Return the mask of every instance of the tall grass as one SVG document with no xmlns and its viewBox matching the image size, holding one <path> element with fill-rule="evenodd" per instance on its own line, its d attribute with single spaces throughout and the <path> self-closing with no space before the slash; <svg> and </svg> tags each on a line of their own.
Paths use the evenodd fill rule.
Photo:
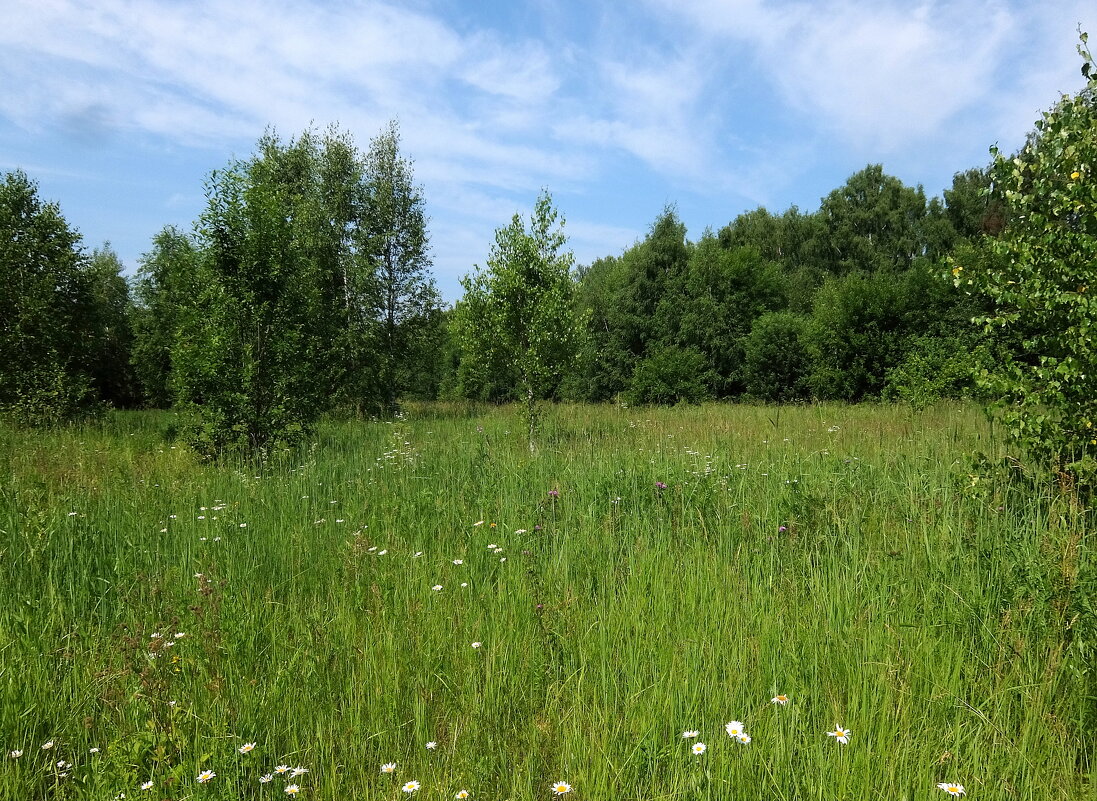
<svg viewBox="0 0 1097 801">
<path fill-rule="evenodd" d="M 98 426 L 48 433 L 0 432 L 0 798 L 277 799 L 294 782 L 304 798 L 404 798 L 403 783 L 419 780 L 417 795 L 441 801 L 466 788 L 474 801 L 550 798 L 552 781 L 568 781 L 576 798 L 920 799 L 946 796 L 935 785 L 954 780 L 979 799 L 1076 799 L 1093 797 L 1095 684 L 1078 618 L 1077 588 L 1094 573 L 1085 516 L 1063 499 L 1010 489 L 969 474 L 970 452 L 996 450 L 976 410 L 952 404 L 917 413 L 898 407 L 632 409 L 564 406 L 549 412 L 538 452 L 531 457 L 515 410 L 424 404 L 394 422 L 330 423 L 313 447 L 257 464 L 202 465 L 165 438 L 170 415 L 119 413 Z M 754 741 L 740 746 L 722 731 L 729 720 L 742 720 Z M 708 749 L 696 757 L 680 733 L 694 728 Z M 310 772 L 260 783 L 279 764 Z M 826 735 L 837 724 L 853 730 L 847 746 Z"/>
</svg>

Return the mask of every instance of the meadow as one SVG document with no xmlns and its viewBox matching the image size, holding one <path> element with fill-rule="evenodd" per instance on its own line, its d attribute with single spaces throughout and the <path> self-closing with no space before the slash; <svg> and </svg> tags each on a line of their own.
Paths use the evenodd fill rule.
<svg viewBox="0 0 1097 801">
<path fill-rule="evenodd" d="M 950 403 L 919 412 L 899 406 L 699 407 L 665 409 L 565 406 L 549 409 L 536 454 L 530 454 L 516 409 L 435 404 L 410 407 L 398 421 L 325 423 L 315 444 L 266 462 L 204 465 L 170 439 L 170 414 L 116 413 L 97 424 L 42 433 L 0 428 L 0 799 L 428 799 L 604 801 L 608 799 L 947 799 L 955 782 L 973 799 L 1093 799 L 1096 697 L 1091 640 L 1080 635 L 1080 577 L 1094 575 L 1085 515 L 1066 497 L 981 475 L 972 469 L 972 452 L 1000 453 L 979 410 Z M 739 722 L 750 742 L 728 735 L 728 723 Z"/>
</svg>

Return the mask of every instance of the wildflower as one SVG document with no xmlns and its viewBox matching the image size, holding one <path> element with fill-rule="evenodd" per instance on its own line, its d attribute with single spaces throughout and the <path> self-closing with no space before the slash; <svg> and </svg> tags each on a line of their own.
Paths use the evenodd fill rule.
<svg viewBox="0 0 1097 801">
<path fill-rule="evenodd" d="M 572 788 L 568 783 L 561 781 L 553 783 L 552 789 L 553 793 L 558 796 L 571 792 Z"/>
<path fill-rule="evenodd" d="M 490 550 L 494 550 L 499 547 L 496 543 L 490 543 L 492 544 L 488 544 L 487 548 Z"/>
<path fill-rule="evenodd" d="M 443 588 L 443 586 L 439 584 L 432 586 L 432 590 L 438 592 L 436 591 L 441 591 Z"/>
<path fill-rule="evenodd" d="M 463 564 L 463 560 L 461 559 L 454 559 L 453 562 L 454 565 L 458 565 L 458 566 Z"/>
<path fill-rule="evenodd" d="M 699 736 L 699 730 L 687 730 L 682 732 L 681 737 L 688 739 L 695 738 Z"/>
<path fill-rule="evenodd" d="M 395 772 L 397 764 L 395 763 L 385 763 L 381 765 L 380 772 L 384 774 L 391 774 Z"/>
<path fill-rule="evenodd" d="M 140 789 L 145 791 L 153 789 L 154 783 L 151 779 L 141 784 Z"/>
<path fill-rule="evenodd" d="M 388 553 L 387 549 L 383 549 L 377 553 L 378 556 L 382 556 L 387 554 Z"/>
<path fill-rule="evenodd" d="M 655 486 L 657 490 L 663 490 L 667 489 L 667 484 L 661 481 L 656 481 Z"/>
<path fill-rule="evenodd" d="M 481 520 L 474 523 L 473 524 L 474 527 L 478 527 L 483 525 L 485 521 Z"/>
<path fill-rule="evenodd" d="M 556 498 L 558 498 L 560 494 L 558 490 L 554 489 L 553 489 L 548 492 L 549 497 Z"/>
<path fill-rule="evenodd" d="M 772 704 L 786 706 L 789 700 L 786 695 L 781 694 L 776 696 L 771 699 Z"/>
<path fill-rule="evenodd" d="M 288 795 L 292 796 L 296 796 L 300 791 L 300 787 L 296 784 L 290 784 L 285 787 L 284 792 Z"/>
<path fill-rule="evenodd" d="M 48 750 L 54 747 L 54 741 L 50 740 L 52 741 L 48 741 L 41 746 L 41 750 Z"/>
<path fill-rule="evenodd" d="M 295 778 L 310 771 L 306 768 L 298 766 L 293 768 L 289 773 L 289 778 Z"/>
<path fill-rule="evenodd" d="M 290 769 L 288 765 L 282 764 L 275 767 L 275 773 L 282 775 L 288 772 Z"/>
<path fill-rule="evenodd" d="M 479 649 L 482 645 L 482 643 L 478 641 L 471 643 L 471 647 L 474 649 Z"/>
<path fill-rule="evenodd" d="M 433 741 L 430 741 L 425 744 L 426 750 L 435 750 L 437 747 L 437 742 Z"/>
<path fill-rule="evenodd" d="M 497 524 L 493 522 L 489 524 L 489 528 L 491 528 L 493 529 L 497 527 Z"/>
<path fill-rule="evenodd" d="M 403 785 L 402 790 L 404 793 L 411 794 L 415 792 L 420 789 L 420 784 L 417 780 L 413 780 L 408 782 Z"/>
<path fill-rule="evenodd" d="M 701 755 L 706 751 L 707 747 L 704 743 L 700 742 L 693 744 L 691 750 L 694 755 Z"/>
<path fill-rule="evenodd" d="M 216 776 L 214 772 L 210 770 L 204 770 L 197 776 L 196 781 L 199 783 L 206 783 Z"/>
<path fill-rule="evenodd" d="M 467 790 L 462 789 L 455 794 L 455 798 L 461 801 L 468 798 L 469 794 Z"/>
<path fill-rule="evenodd" d="M 23 755 L 23 751 L 18 749 L 10 751 L 10 757 L 13 759 L 18 759 Z"/>
<path fill-rule="evenodd" d="M 837 742 L 843 744 L 847 744 L 852 730 L 844 729 L 836 723 L 835 731 L 827 732 L 828 736 L 835 737 Z"/>
<path fill-rule="evenodd" d="M 265 774 L 259 778 L 259 782 L 262 784 L 270 783 L 273 779 L 273 774 L 269 773 Z"/>
<path fill-rule="evenodd" d="M 92 747 L 88 750 L 90 754 L 95 754 L 100 752 L 100 748 L 98 747 Z"/>
<path fill-rule="evenodd" d="M 459 585 L 463 588 L 465 588 L 469 586 L 468 583 L 469 582 L 463 582 Z"/>
<path fill-rule="evenodd" d="M 739 743 L 744 745 L 749 744 L 752 740 L 751 736 L 745 732 L 740 732 L 735 738 Z"/>
<path fill-rule="evenodd" d="M 252 751 L 256 746 L 255 741 L 250 743 L 245 743 L 244 745 L 240 746 L 238 750 L 240 754 L 246 754 Z"/>
<path fill-rule="evenodd" d="M 185 637 L 187 633 L 183 632 L 178 632 L 173 635 L 174 640 L 175 639 L 180 639 Z"/>
<path fill-rule="evenodd" d="M 744 723 L 734 720 L 726 724 L 725 728 L 728 735 L 734 738 L 735 737 L 744 732 L 745 728 Z"/>
<path fill-rule="evenodd" d="M 936 785 L 938 788 L 946 792 L 951 796 L 958 797 L 967 794 L 963 786 L 956 783 L 943 782 Z"/>
<path fill-rule="evenodd" d="M 527 533 L 527 529 L 518 529 L 513 533 L 518 534 L 522 534 Z"/>
<path fill-rule="evenodd" d="M 245 523 L 240 523 L 239 526 L 241 528 L 245 528 L 249 524 Z"/>
</svg>

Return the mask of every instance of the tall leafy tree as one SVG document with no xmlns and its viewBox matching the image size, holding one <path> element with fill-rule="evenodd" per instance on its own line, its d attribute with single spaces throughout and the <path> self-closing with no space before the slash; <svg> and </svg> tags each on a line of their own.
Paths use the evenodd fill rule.
<svg viewBox="0 0 1097 801">
<path fill-rule="evenodd" d="M 334 136 L 319 140 L 309 132 L 285 144 L 272 133 L 261 139 L 257 156 L 214 173 L 207 186 L 208 205 L 199 223 L 200 250 L 198 291 L 194 303 L 183 310 L 172 353 L 173 384 L 178 401 L 192 413 L 192 440 L 198 449 L 210 455 L 237 448 L 251 452 L 302 439 L 335 395 L 348 370 L 342 343 L 354 331 L 348 324 L 349 311 L 357 308 L 352 267 L 345 243 L 356 220 L 357 207 L 333 190 L 343 181 L 354 181 L 358 173 L 342 162 L 347 143 Z M 332 183 L 328 170 L 341 177 Z"/>
<path fill-rule="evenodd" d="M 539 401 L 550 396 L 567 364 L 580 350 L 583 326 L 573 304 L 574 284 L 570 275 L 574 256 L 567 249 L 563 221 L 546 190 L 537 199 L 528 227 L 517 212 L 507 226 L 497 229 L 486 267 L 462 278 L 465 296 L 457 308 L 455 321 L 465 352 L 482 364 L 497 364 L 508 370 L 515 378 L 515 394 L 524 405 L 529 447 L 533 451 Z"/>
<path fill-rule="evenodd" d="M 412 366 L 422 361 L 435 346 L 439 297 L 429 271 L 430 263 L 425 211 L 421 189 L 414 184 L 411 161 L 401 156 L 399 126 L 393 121 L 385 130 L 371 141 L 364 162 L 364 200 L 366 208 L 362 230 L 362 248 L 371 265 L 376 297 L 377 332 L 375 353 L 379 388 L 385 410 L 394 410 L 399 395 L 409 387 L 413 377 Z"/>
<path fill-rule="evenodd" d="M 132 322 L 134 341 L 131 355 L 134 370 L 146 403 L 155 408 L 166 408 L 172 404 L 171 369 L 172 351 L 178 335 L 182 311 L 193 305 L 200 291 L 198 272 L 202 256 L 192 236 L 170 226 L 161 230 L 154 238 L 151 250 L 142 256 L 133 290 Z"/>
<path fill-rule="evenodd" d="M 50 424 L 69 420 L 91 410 L 96 400 L 89 369 L 95 325 L 95 305 L 87 258 L 82 249 L 80 235 L 68 226 L 57 204 L 40 202 L 36 185 L 21 170 L 6 174 L 0 186 L 0 379 L 0 414 L 22 422 Z"/>
<path fill-rule="evenodd" d="M 1090 491 L 1097 485 L 1097 319 L 1092 295 L 1097 291 L 1097 69 L 1083 33 L 1081 52 L 1087 87 L 1076 95 L 1064 97 L 1036 123 L 1036 131 L 1020 154 L 1009 156 L 993 149 L 992 179 L 1004 202 L 1006 225 L 1000 236 L 985 243 L 988 254 L 972 249 L 955 261 L 952 272 L 959 287 L 986 296 L 994 307 L 981 321 L 1004 345 L 1000 363 L 988 376 L 987 386 L 1001 401 L 998 408 L 1005 429 L 1014 444 L 1028 453 L 1040 464 L 1057 472 L 1064 484 L 1077 482 Z"/>
<path fill-rule="evenodd" d="M 899 179 L 885 174 L 881 165 L 870 165 L 849 178 L 843 186 L 833 191 L 822 200 L 819 214 L 826 229 L 818 250 L 831 273 L 842 274 L 857 270 L 872 272 L 879 270 L 901 271 L 909 268 L 917 258 L 944 255 L 934 250 L 935 243 L 927 241 L 925 222 L 927 214 L 925 195 L 921 187 L 913 188 L 905 186 Z"/>
<path fill-rule="evenodd" d="M 140 402 L 140 388 L 130 359 L 134 342 L 129 284 L 123 275 L 123 263 L 108 242 L 92 251 L 87 267 L 93 306 L 93 318 L 90 322 L 88 337 L 89 356 L 88 369 L 93 387 L 100 399 L 118 408 L 132 408 Z"/>
</svg>

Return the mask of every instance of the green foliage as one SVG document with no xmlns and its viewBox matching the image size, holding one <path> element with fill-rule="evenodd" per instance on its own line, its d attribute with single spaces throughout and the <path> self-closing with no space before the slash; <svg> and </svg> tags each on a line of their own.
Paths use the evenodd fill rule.
<svg viewBox="0 0 1097 801">
<path fill-rule="evenodd" d="M 382 407 L 386 412 L 395 410 L 398 397 L 424 380 L 421 364 L 437 351 L 439 296 L 429 272 L 430 263 L 425 211 L 421 189 L 414 184 L 411 161 L 400 155 L 400 137 L 397 123 L 391 122 L 387 129 L 372 140 L 364 159 L 364 202 L 366 210 L 359 235 L 362 239 L 363 256 L 369 261 L 375 286 L 377 327 L 374 355 Z"/>
<path fill-rule="evenodd" d="M 87 269 L 91 289 L 94 314 L 89 339 L 89 373 L 93 387 L 99 398 L 117 408 L 133 408 L 139 405 L 141 398 L 140 386 L 131 361 L 134 338 L 129 285 L 122 274 L 124 267 L 117 254 L 106 244 L 92 252 Z"/>
<path fill-rule="evenodd" d="M 36 186 L 21 170 L 6 174 L 0 188 L 0 386 L 0 415 L 27 424 L 57 424 L 95 411 L 96 405 L 91 369 L 96 345 L 101 345 L 94 291 L 97 285 L 81 247 L 79 234 L 69 228 L 56 204 L 39 201 Z"/>
<path fill-rule="evenodd" d="M 347 369 L 346 343 L 358 331 L 349 313 L 356 310 L 345 238 L 355 207 L 329 192 L 327 168 L 347 149 L 344 140 L 329 137 L 321 144 L 309 133 L 285 146 L 271 134 L 261 141 L 258 156 L 213 174 L 207 188 L 208 205 L 199 225 L 201 255 L 197 296 L 182 313 L 172 353 L 173 384 L 177 399 L 189 418 L 190 441 L 200 453 L 213 456 L 230 449 L 258 453 L 276 445 L 293 444 L 305 437 L 319 414 L 328 407 Z M 337 187 L 355 174 L 337 163 Z"/>
<path fill-rule="evenodd" d="M 810 382 L 813 394 L 822 399 L 852 401 L 878 396 L 883 387 L 887 370 L 899 364 L 904 351 L 904 319 L 909 301 L 903 282 L 884 272 L 870 275 L 852 273 L 827 281 L 817 294 L 806 337 L 813 367 Z"/>
<path fill-rule="evenodd" d="M 950 337 L 932 336 L 915 337 L 907 346 L 907 352 L 900 364 L 887 372 L 882 397 L 887 400 L 899 400 L 919 410 L 946 398 L 969 398 L 975 393 L 975 374 L 988 368 L 993 362 L 990 347 L 971 332 Z"/>
<path fill-rule="evenodd" d="M 131 359 L 146 402 L 152 408 L 167 408 L 172 403 L 171 372 L 171 356 L 178 334 L 183 310 L 193 305 L 200 289 L 198 282 L 199 263 L 202 257 L 191 237 L 169 225 L 154 237 L 152 249 L 142 257 L 133 292 L 132 324 L 134 335 Z"/>
<path fill-rule="evenodd" d="M 810 397 L 809 377 L 811 372 L 811 358 L 806 344 L 807 318 L 788 312 L 770 312 L 755 319 L 749 334 L 743 341 L 744 361 L 743 369 L 745 392 L 752 398 L 769 402 L 786 403 L 804 400 Z"/>
<path fill-rule="evenodd" d="M 510 391 L 523 401 L 531 450 L 536 423 L 537 401 L 549 397 L 569 363 L 581 349 L 584 322 L 574 309 L 574 286 L 570 273 L 573 257 L 566 247 L 563 223 L 547 191 L 539 196 L 527 227 L 517 212 L 508 226 L 498 229 L 486 266 L 461 280 L 467 294 L 456 309 L 455 324 L 465 355 L 462 367 L 482 371 L 500 368 L 515 381 Z"/>
<path fill-rule="evenodd" d="M 637 364 L 626 395 L 627 400 L 634 404 L 671 404 L 681 402 L 696 404 L 711 398 L 713 394 L 711 387 L 716 378 L 705 355 L 695 348 L 668 345 L 657 348 Z"/>
<path fill-rule="evenodd" d="M 711 387 L 720 398 L 740 394 L 743 384 L 743 341 L 749 333 L 754 320 L 761 315 L 785 307 L 784 286 L 777 263 L 763 260 L 752 247 L 722 248 L 715 237 L 706 234 L 691 250 L 686 272 L 669 285 L 658 312 L 665 320 L 661 329 L 671 332 L 668 341 L 699 353 L 704 357 Z"/>
<path fill-rule="evenodd" d="M 1000 237 L 988 243 L 989 257 L 955 260 L 953 271 L 957 285 L 990 298 L 994 308 L 979 321 L 1005 343 L 1003 362 L 985 376 L 986 389 L 1001 401 L 996 405 L 1003 427 L 1014 444 L 1033 456 L 1037 464 L 1058 472 L 1067 484 L 1073 480 L 1067 475 L 1097 451 L 1097 355 L 1093 293 L 1097 288 L 1097 79 L 1083 33 L 1081 49 L 1088 88 L 1073 96 L 1065 96 L 1036 123 L 1036 131 L 1020 154 L 1012 158 L 992 149 L 995 159 L 991 170 L 996 192 L 1004 202 L 1008 223 Z"/>
<path fill-rule="evenodd" d="M 827 232 L 819 251 L 829 271 L 840 274 L 858 270 L 872 272 L 880 270 L 898 272 L 908 269 L 918 258 L 942 256 L 950 238 L 931 224 L 943 220 L 943 209 L 936 205 L 930 215 L 922 187 L 910 188 L 894 177 L 885 174 L 881 165 L 870 165 L 849 178 L 846 183 L 823 199 L 819 214 Z"/>
</svg>

